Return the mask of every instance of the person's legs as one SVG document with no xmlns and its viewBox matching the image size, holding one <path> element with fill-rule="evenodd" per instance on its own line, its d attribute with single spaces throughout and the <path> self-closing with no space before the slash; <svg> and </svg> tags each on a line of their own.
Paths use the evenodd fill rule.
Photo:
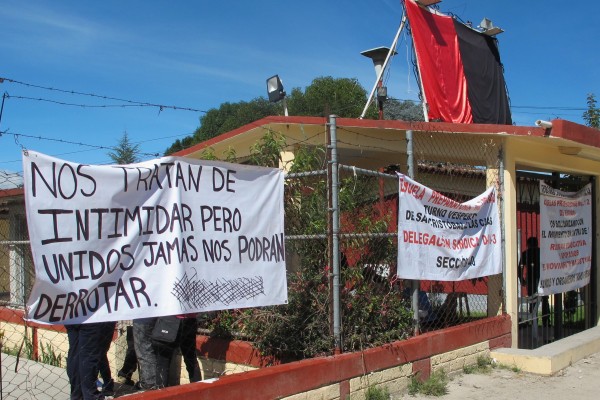
<svg viewBox="0 0 600 400">
<path fill-rule="evenodd" d="M 68 335 L 69 347 L 67 355 L 67 373 L 70 385 L 70 400 L 83 400 L 83 395 L 81 389 L 81 381 L 79 372 L 79 329 L 81 325 L 66 325 L 67 335 Z"/>
<path fill-rule="evenodd" d="M 99 363 L 105 348 L 104 337 L 112 330 L 107 329 L 107 325 L 114 327 L 114 323 L 93 323 L 89 324 L 84 324 L 80 325 L 79 336 L 79 370 L 81 389 L 84 400 L 93 400 L 105 398 L 98 392 L 96 384 L 99 370 Z"/>
<path fill-rule="evenodd" d="M 140 379 L 138 383 L 139 387 L 146 390 L 151 389 L 156 387 L 156 356 L 152 344 L 151 334 L 157 318 L 146 318 L 133 321 L 133 330 L 134 346 L 139 366 L 139 373 Z"/>
<path fill-rule="evenodd" d="M 133 334 L 133 330 L 132 326 L 127 326 L 126 330 L 126 334 L 127 348 L 123 364 L 121 368 L 118 372 L 118 377 L 125 379 L 127 384 L 132 384 L 131 378 L 133 374 L 137 368 L 137 357 L 135 352 Z"/>
<path fill-rule="evenodd" d="M 547 296 L 543 296 L 541 297 L 542 305 L 542 316 L 543 326 L 549 326 L 550 324 L 550 314 L 549 297 Z"/>
<path fill-rule="evenodd" d="M 172 343 L 167 343 L 155 341 L 154 340 L 153 345 L 156 356 L 156 384 L 158 388 L 170 386 L 169 381 L 169 377 L 171 362 L 175 349 L 178 344 L 177 341 Z"/>
<path fill-rule="evenodd" d="M 97 328 L 103 330 L 100 339 L 100 343 L 102 350 L 100 357 L 99 372 L 103 382 L 103 393 L 114 392 L 114 383 L 111 372 L 110 366 L 107 355 L 111 345 L 116 323 L 114 322 L 101 323 L 103 324 Z"/>
<path fill-rule="evenodd" d="M 181 326 L 181 338 L 180 347 L 190 382 L 197 382 L 201 380 L 201 376 L 196 349 L 197 326 L 198 326 L 196 318 L 183 318 Z"/>
</svg>

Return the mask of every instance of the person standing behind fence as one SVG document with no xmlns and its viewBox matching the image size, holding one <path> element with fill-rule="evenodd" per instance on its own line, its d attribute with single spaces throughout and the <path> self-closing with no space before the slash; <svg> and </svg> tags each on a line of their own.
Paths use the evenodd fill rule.
<svg viewBox="0 0 600 400">
<path fill-rule="evenodd" d="M 527 239 L 527 246 L 526 250 L 522 252 L 518 268 L 521 285 L 525 286 L 527 291 L 527 296 L 531 296 L 537 293 L 540 278 L 541 256 L 537 237 L 532 236 Z M 549 325 L 549 313 L 550 313 L 548 297 L 546 296 L 541 296 L 542 306 L 542 316 L 544 325 Z"/>
<path fill-rule="evenodd" d="M 157 372 L 156 377 L 158 386 L 163 387 L 172 386 L 176 383 L 169 380 L 172 361 L 178 347 L 181 351 L 190 382 L 197 382 L 201 380 L 201 374 L 197 357 L 196 346 L 197 331 L 198 325 L 197 318 L 197 314 L 177 315 L 180 320 L 179 328 L 174 342 L 166 342 L 159 340 L 154 340 L 153 343 L 157 359 Z"/>
<path fill-rule="evenodd" d="M 149 390 L 157 388 L 156 375 L 156 354 L 152 342 L 152 332 L 157 318 L 143 318 L 133 320 L 133 339 L 135 351 L 137 357 L 139 369 L 139 380 L 136 384 L 136 388 L 142 390 Z"/>
<path fill-rule="evenodd" d="M 121 383 L 129 385 L 133 385 L 134 383 L 132 379 L 133 374 L 137 368 L 138 361 L 136 355 L 133 334 L 133 328 L 130 324 L 126 328 L 126 340 L 127 346 L 124 360 L 122 366 L 119 370 L 117 375 Z"/>
<path fill-rule="evenodd" d="M 70 400 L 98 400 L 111 399 L 112 397 L 99 392 L 96 385 L 101 360 L 106 350 L 106 337 L 112 338 L 116 323 L 114 322 L 95 323 L 66 325 L 69 344 L 69 348 L 67 356 L 67 374 L 69 379 L 71 392 Z"/>
<path fill-rule="evenodd" d="M 103 351 L 100 358 L 99 368 L 99 372 L 102 380 L 102 393 L 106 395 L 110 395 L 114 394 L 114 381 L 112 377 L 109 360 L 108 359 L 108 353 L 110 346 L 112 342 L 113 334 L 107 335 L 101 339 L 102 341 Z M 114 331 L 114 325 L 113 328 Z"/>
</svg>

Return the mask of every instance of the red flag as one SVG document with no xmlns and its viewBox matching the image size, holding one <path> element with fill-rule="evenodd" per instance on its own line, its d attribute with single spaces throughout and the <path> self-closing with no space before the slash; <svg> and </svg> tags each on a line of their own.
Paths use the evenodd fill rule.
<svg viewBox="0 0 600 400">
<path fill-rule="evenodd" d="M 411 31 L 425 98 L 428 105 L 428 115 L 430 120 L 438 120 L 459 123 L 483 123 L 512 124 L 502 69 L 495 40 L 456 21 L 451 17 L 432 12 L 416 4 L 414 0 L 404 0 Z"/>
</svg>

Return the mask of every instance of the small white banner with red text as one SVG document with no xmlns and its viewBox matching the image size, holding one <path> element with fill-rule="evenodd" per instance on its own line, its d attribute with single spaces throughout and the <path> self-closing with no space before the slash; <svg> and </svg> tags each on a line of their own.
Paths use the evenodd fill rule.
<svg viewBox="0 0 600 400">
<path fill-rule="evenodd" d="M 501 252 L 501 234 L 495 188 L 491 187 L 482 194 L 464 203 L 457 202 L 419 183 L 404 175 L 399 174 L 398 259 L 397 273 L 400 278 L 418 280 L 458 281 L 498 274 L 502 273 Z"/>
<path fill-rule="evenodd" d="M 541 265 L 538 292 L 541 296 L 565 292 L 585 286 L 590 282 L 592 259 L 592 229 L 591 225 L 592 205 L 592 188 L 590 183 L 577 192 L 567 192 L 555 189 L 540 180 L 540 227 L 541 231 L 540 248 L 540 261 Z"/>
</svg>

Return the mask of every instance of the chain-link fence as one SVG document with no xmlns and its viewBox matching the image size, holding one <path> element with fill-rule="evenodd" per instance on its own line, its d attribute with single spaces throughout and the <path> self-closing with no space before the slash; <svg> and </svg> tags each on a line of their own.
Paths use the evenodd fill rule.
<svg viewBox="0 0 600 400">
<path fill-rule="evenodd" d="M 414 159 L 410 168 L 408 162 L 390 165 L 375 171 L 340 164 L 333 184 L 330 157 L 311 164 L 300 158 L 296 160 L 300 165 L 330 167 L 306 172 L 288 174 L 286 181 L 286 243 L 290 302 L 286 306 L 243 311 L 218 313 L 215 325 L 206 324 L 230 336 L 235 330 L 257 345 L 263 353 L 281 359 L 295 359 L 343 351 L 354 351 L 406 338 L 417 332 L 439 329 L 498 314 L 502 307 L 502 277 L 498 275 L 456 282 L 440 281 L 419 281 L 418 286 L 418 304 L 413 306 L 413 283 L 397 277 L 398 250 L 398 177 L 396 171 L 407 173 L 412 169 L 416 180 L 458 202 L 464 202 L 483 193 L 490 186 L 500 187 L 501 148 L 495 141 L 484 137 L 475 139 L 446 132 L 419 132 L 409 139 L 409 148 L 413 149 Z M 339 238 L 339 283 L 336 287 L 334 238 Z M 333 210 L 339 210 L 339 232 L 334 229 Z M 325 150 L 313 149 L 306 151 L 325 155 Z M 336 312 L 340 320 L 339 332 L 336 331 Z M 337 290 L 339 294 L 339 305 L 335 299 Z"/>
<path fill-rule="evenodd" d="M 501 163 L 501 146 L 494 140 L 487 137 L 471 136 L 467 139 L 452 132 L 414 132 L 414 179 L 427 186 L 460 203 L 474 198 L 491 186 L 496 186 L 499 194 L 499 212 L 501 213 L 502 194 L 500 177 Z M 426 293 L 432 308 L 434 317 L 423 324 L 423 329 L 437 329 L 496 314 L 502 306 L 502 277 L 497 275 L 462 281 L 451 282 L 437 281 L 420 281 L 420 290 Z M 502 216 L 499 221 L 504 226 Z"/>
<path fill-rule="evenodd" d="M 210 336 L 248 340 L 259 350 L 265 359 L 277 362 L 358 350 L 408 338 L 416 333 L 455 325 L 496 314 L 501 306 L 502 278 L 495 276 L 459 282 L 420 281 L 418 285 L 418 304 L 412 305 L 413 283 L 397 277 L 398 249 L 398 178 L 395 171 L 413 175 L 415 180 L 458 202 L 464 202 L 482 193 L 491 185 L 499 186 L 500 148 L 492 139 L 459 136 L 446 132 L 416 132 L 407 142 L 415 158 L 411 161 L 405 154 L 398 154 L 399 164 L 383 166 L 377 171 L 336 164 L 332 159 L 330 146 L 297 149 L 293 168 L 286 178 L 285 202 L 286 260 L 288 279 L 288 305 L 206 313 L 199 316 L 201 332 Z M 34 398 L 43 391 L 50 398 L 68 398 L 69 387 L 64 370 L 69 343 L 62 326 L 23 326 L 23 305 L 34 280 L 28 243 L 22 196 L 5 197 L 0 222 L 0 281 L 3 305 L 0 330 L 2 334 L 2 390 L 14 398 Z M 123 362 L 126 346 L 126 323 L 119 323 L 115 335 L 116 340 L 109 353 L 113 377 Z M 339 226 L 334 222 L 335 210 L 339 219 Z"/>
</svg>

